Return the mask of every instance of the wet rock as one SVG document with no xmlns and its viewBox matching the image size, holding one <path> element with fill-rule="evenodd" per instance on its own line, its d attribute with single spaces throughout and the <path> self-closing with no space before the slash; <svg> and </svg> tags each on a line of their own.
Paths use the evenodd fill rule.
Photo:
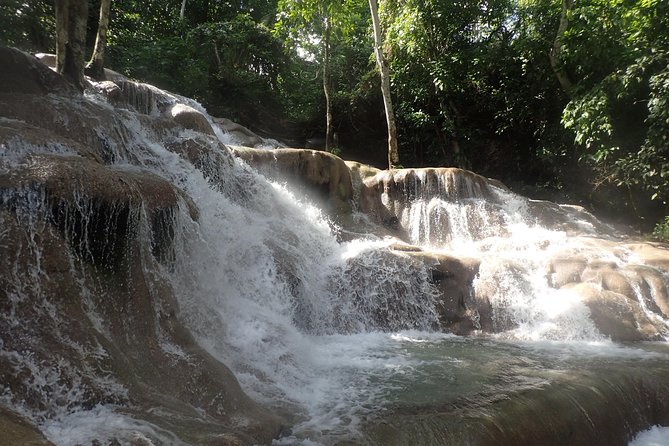
<svg viewBox="0 0 669 446">
<path fill-rule="evenodd" d="M 170 114 L 174 121 L 183 127 L 203 134 L 214 135 L 214 132 L 208 120 L 202 113 L 187 105 L 178 103 L 170 109 Z"/>
<path fill-rule="evenodd" d="M 152 243 L 155 255 L 164 259 L 168 256 L 174 235 L 174 220 L 179 204 L 183 203 L 189 209 L 191 218 L 197 218 L 197 211 L 191 200 L 165 180 L 149 172 L 117 170 L 78 156 L 34 155 L 27 158 L 8 175 L 0 175 L 0 186 L 5 192 L 0 204 L 11 209 L 19 209 L 24 196 L 33 194 L 42 198 L 46 217 L 56 225 L 79 255 L 101 266 L 117 268 L 121 265 L 129 240 L 136 237 L 137 223 L 141 213 L 145 212 L 151 222 Z"/>
<path fill-rule="evenodd" d="M 663 243 L 649 242 L 644 243 L 628 243 L 622 244 L 622 248 L 629 250 L 639 262 L 661 269 L 664 271 L 669 271 L 669 245 Z"/>
<path fill-rule="evenodd" d="M 353 194 L 350 172 L 344 161 L 330 153 L 319 151 L 303 149 L 285 149 L 265 150 L 237 147 L 233 147 L 233 153 L 253 167 L 271 178 L 287 182 L 320 203 L 325 203 L 335 215 L 339 215 L 350 212 L 350 202 Z"/>
<path fill-rule="evenodd" d="M 669 331 L 662 321 L 667 319 L 669 315 L 668 295 L 669 276 L 664 268 L 669 251 L 651 245 L 637 244 L 629 245 L 611 240 L 591 238 L 584 239 L 577 256 L 557 255 L 549 260 L 547 277 L 552 287 L 569 289 L 579 294 L 590 310 L 591 318 L 600 332 L 613 339 L 624 341 L 661 339 L 669 335 Z M 646 257 L 636 253 L 647 253 Z"/>
<path fill-rule="evenodd" d="M 451 256 L 446 254 L 422 251 L 405 251 L 411 256 L 422 260 L 429 266 L 431 273 L 431 281 L 436 287 L 439 293 L 437 299 L 437 310 L 439 314 L 441 328 L 446 331 L 461 335 L 470 334 L 476 331 L 482 331 L 489 332 L 493 331 L 492 316 L 492 308 L 487 298 L 475 294 L 473 286 L 473 282 L 478 273 L 479 261 L 475 259 Z"/>
<path fill-rule="evenodd" d="M 220 185 L 224 183 L 228 173 L 234 163 L 232 154 L 218 139 L 204 135 L 194 135 L 186 137 L 181 136 L 175 137 L 170 137 L 165 140 L 165 147 L 169 150 L 178 154 L 189 161 L 201 171 L 208 180 L 215 184 Z"/>
<path fill-rule="evenodd" d="M 548 280 L 552 287 L 556 288 L 560 288 L 569 283 L 577 283 L 581 281 L 581 277 L 587 264 L 587 259 L 581 257 L 576 256 L 572 257 L 560 257 L 552 259 L 549 265 L 548 276 Z"/>
<path fill-rule="evenodd" d="M 184 127 L 167 113 L 178 98 L 133 86 L 129 81 L 103 84 L 98 91 L 127 110 L 118 110 L 101 101 L 69 94 L 69 87 L 58 75 L 37 60 L 17 51 L 0 47 L 0 111 L 0 283 L 0 378 L 2 398 L 30 413 L 33 421 L 45 421 L 60 414 L 91 410 L 106 405 L 125 408 L 125 413 L 136 421 L 152 423 L 189 444 L 268 444 L 282 431 L 282 420 L 253 401 L 243 392 L 231 371 L 201 348 L 177 316 L 179 309 L 169 277 L 175 256 L 174 240 L 179 222 L 198 218 L 198 212 L 191 199 L 173 184 L 149 170 L 129 167 L 138 151 L 146 150 L 133 125 L 144 126 L 143 131 L 177 141 Z M 20 419 L 0 412 L 1 440 L 16 439 L 12 444 L 47 444 Z M 200 134 L 192 154 L 204 164 L 203 152 L 218 149 L 224 163 L 232 159 L 218 143 L 208 147 L 210 134 Z M 133 444 L 121 429 L 110 444 Z M 136 106 L 146 114 L 134 114 L 132 124 L 125 119 Z M 185 154 L 193 147 L 180 147 Z"/>
<path fill-rule="evenodd" d="M 578 293 L 590 311 L 590 317 L 601 334 L 615 341 L 620 342 L 659 340 L 663 338 L 663 327 L 648 317 L 639 303 L 629 299 L 625 295 L 610 291 L 590 283 L 582 283 L 566 287 L 572 291 Z"/>
<path fill-rule="evenodd" d="M 39 431 L 38 429 L 27 422 L 22 418 L 6 409 L 0 407 L 0 431 L 2 434 L 2 443 L 8 445 L 35 446 L 54 446 Z"/>
<path fill-rule="evenodd" d="M 430 198 L 437 198 L 452 203 L 471 198 L 487 198 L 495 203 L 493 188 L 506 189 L 501 183 L 487 179 L 470 171 L 454 168 L 424 168 L 422 169 L 403 169 L 387 171 L 379 171 L 373 176 L 365 178 L 359 201 L 360 210 L 370 217 L 372 221 L 381 224 L 390 221 L 397 221 L 396 236 L 410 242 L 419 242 L 434 243 L 445 242 L 450 236 L 451 229 L 447 219 L 442 219 L 437 222 L 427 222 L 435 231 L 431 234 L 423 234 L 418 241 L 410 233 L 411 208 L 422 199 L 425 206 L 430 207 Z M 472 212 L 470 220 L 472 229 L 483 227 L 477 220 L 477 214 Z M 438 214 L 437 210 L 425 209 L 426 214 Z M 424 215 L 429 219 L 435 215 Z"/>
<path fill-rule="evenodd" d="M 264 146 L 265 142 L 262 137 L 245 127 L 226 118 L 214 118 L 215 124 L 219 126 L 219 128 L 233 140 L 235 145 L 238 145 L 243 147 L 254 148 Z"/>
<path fill-rule="evenodd" d="M 74 95 L 79 94 L 72 84 L 42 63 L 35 57 L 14 48 L 0 45 L 0 85 L 0 94 L 33 94 L 44 95 L 50 93 L 54 93 L 66 95 Z"/>
<path fill-rule="evenodd" d="M 48 53 L 36 53 L 34 56 L 44 64 L 53 70 L 55 70 L 56 62 L 56 55 Z M 104 68 L 105 79 L 109 81 L 126 80 L 128 79 L 121 74 L 107 68 Z"/>
</svg>

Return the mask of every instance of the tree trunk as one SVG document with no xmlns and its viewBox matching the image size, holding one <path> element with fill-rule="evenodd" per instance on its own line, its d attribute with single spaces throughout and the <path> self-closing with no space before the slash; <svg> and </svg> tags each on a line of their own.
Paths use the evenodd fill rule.
<svg viewBox="0 0 669 446">
<path fill-rule="evenodd" d="M 68 25 L 69 11 L 68 0 L 56 0 L 55 3 L 56 27 L 56 71 L 62 74 L 65 63 L 66 45 L 68 41 Z"/>
<path fill-rule="evenodd" d="M 73 82 L 78 89 L 83 91 L 85 87 L 84 69 L 86 34 L 86 28 L 88 16 L 88 0 L 56 0 L 56 29 L 57 43 L 56 48 L 57 52 L 56 57 L 57 61 L 56 66 L 57 71 Z"/>
<path fill-rule="evenodd" d="M 330 45 L 331 25 L 329 17 L 326 17 L 325 22 L 325 30 L 323 42 L 323 74 L 322 72 L 324 93 L 326 104 L 326 127 L 325 150 L 329 152 L 333 149 L 333 123 L 331 98 L 329 73 L 330 67 Z"/>
<path fill-rule="evenodd" d="M 182 2 L 180 12 L 180 19 L 183 20 L 185 15 L 185 9 L 187 0 L 182 0 Z"/>
<path fill-rule="evenodd" d="M 106 48 L 109 19 L 111 0 L 101 0 L 100 9 L 99 20 L 96 38 L 95 45 L 91 58 L 86 67 L 90 76 L 97 80 L 105 80 L 104 67 L 104 53 Z"/>
<path fill-rule="evenodd" d="M 569 26 L 568 15 L 572 8 L 574 0 L 562 0 L 562 7 L 559 25 L 552 49 L 549 54 L 550 64 L 564 92 L 570 97 L 573 89 L 573 84 L 568 74 L 562 58 L 563 47 L 562 38 L 568 27 Z"/>
<path fill-rule="evenodd" d="M 392 102 L 390 92 L 390 79 L 388 66 L 384 60 L 382 50 L 382 37 L 376 0 L 369 0 L 374 32 L 374 48 L 381 79 L 381 87 L 385 110 L 388 130 L 388 168 L 391 169 L 399 165 L 399 154 L 396 133 L 396 126 Z"/>
</svg>

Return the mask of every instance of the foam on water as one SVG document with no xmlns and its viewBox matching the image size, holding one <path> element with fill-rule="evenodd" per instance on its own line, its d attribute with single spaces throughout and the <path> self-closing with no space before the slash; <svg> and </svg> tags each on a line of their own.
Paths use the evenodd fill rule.
<svg viewBox="0 0 669 446">
<path fill-rule="evenodd" d="M 640 433 L 630 442 L 628 446 L 669 446 L 669 427 L 653 426 L 653 427 Z"/>
<path fill-rule="evenodd" d="M 99 443 L 103 439 L 115 439 L 116 443 L 125 446 L 139 445 L 152 446 L 166 445 L 173 446 L 188 446 L 173 434 L 144 420 L 139 420 L 119 412 L 117 408 L 109 406 L 98 406 L 93 409 L 75 412 L 45 421 L 41 427 L 44 434 L 50 441 L 58 445 L 86 445 Z"/>
</svg>

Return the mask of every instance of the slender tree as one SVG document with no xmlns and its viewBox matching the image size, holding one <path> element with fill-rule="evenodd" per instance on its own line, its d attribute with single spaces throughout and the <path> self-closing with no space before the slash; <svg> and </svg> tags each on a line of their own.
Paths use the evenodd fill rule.
<svg viewBox="0 0 669 446">
<path fill-rule="evenodd" d="M 569 26 L 569 14 L 573 6 L 574 0 L 562 0 L 561 7 L 561 12 L 559 24 L 555 39 L 549 55 L 551 66 L 564 92 L 570 97 L 573 89 L 573 84 L 568 74 L 562 57 L 563 51 L 563 44 L 562 39 Z"/>
<path fill-rule="evenodd" d="M 56 22 L 56 57 L 57 61 L 56 66 L 57 71 L 72 81 L 79 90 L 83 91 L 85 87 L 84 68 L 87 19 L 88 15 L 88 0 L 55 0 Z"/>
<path fill-rule="evenodd" d="M 331 43 L 331 21 L 329 15 L 326 10 L 324 21 L 323 50 L 323 69 L 322 73 L 323 81 L 323 87 L 326 104 L 326 128 L 325 151 L 331 151 L 333 147 L 334 133 L 332 106 L 331 94 L 330 71 Z"/>
<path fill-rule="evenodd" d="M 378 68 L 380 73 L 382 94 L 384 102 L 388 131 L 388 168 L 391 169 L 399 164 L 399 156 L 395 119 L 390 91 L 390 80 L 389 69 L 382 52 L 383 38 L 381 30 L 377 4 L 376 0 L 369 0 L 370 9 L 372 18 L 374 37 L 374 49 Z"/>
<path fill-rule="evenodd" d="M 325 150 L 330 151 L 335 145 L 332 105 L 333 101 L 331 67 L 333 46 L 341 42 L 353 26 L 353 17 L 356 13 L 356 6 L 354 1 L 324 0 L 280 0 L 278 6 L 280 19 L 276 27 L 278 34 L 287 34 L 290 43 L 302 48 L 313 47 L 314 42 L 318 42 L 317 57 L 321 63 L 326 113 L 326 127 Z"/>
<path fill-rule="evenodd" d="M 101 0 L 100 6 L 98 27 L 96 37 L 95 46 L 91 58 L 86 67 L 89 75 L 95 79 L 100 80 L 105 80 L 104 67 L 104 56 L 107 40 L 107 38 L 111 0 Z"/>
</svg>

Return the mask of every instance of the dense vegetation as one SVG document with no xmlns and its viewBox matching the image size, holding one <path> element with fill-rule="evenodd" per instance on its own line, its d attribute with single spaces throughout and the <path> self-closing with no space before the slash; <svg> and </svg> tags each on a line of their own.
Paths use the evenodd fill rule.
<svg viewBox="0 0 669 446">
<path fill-rule="evenodd" d="M 634 222 L 647 231 L 660 222 L 654 233 L 666 234 L 669 191 L 669 2 L 662 0 L 379 0 L 385 55 L 389 65 L 398 131 L 401 165 L 408 166 L 456 165 L 499 178 L 535 196 L 583 202 L 605 216 Z M 309 139 L 324 139 L 326 132 L 326 89 L 332 118 L 334 152 L 386 167 L 386 125 L 374 56 L 369 8 L 366 0 L 113 0 L 106 63 L 109 68 L 200 100 L 214 115 L 224 116 L 297 146 Z M 4 0 L 0 6 L 0 41 L 31 51 L 53 51 L 54 18 L 52 1 Z M 98 0 L 90 0 L 89 36 L 91 50 L 95 39 Z"/>
</svg>

